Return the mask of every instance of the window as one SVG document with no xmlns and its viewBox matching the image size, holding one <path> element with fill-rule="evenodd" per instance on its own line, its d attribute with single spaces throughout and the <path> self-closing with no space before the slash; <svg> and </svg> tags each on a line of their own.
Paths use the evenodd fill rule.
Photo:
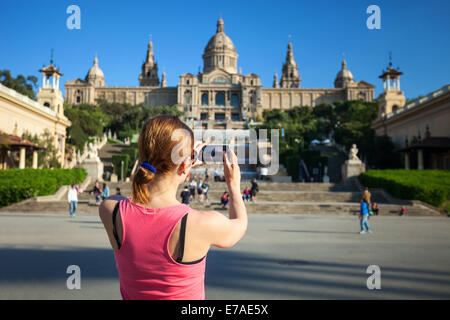
<svg viewBox="0 0 450 320">
<path fill-rule="evenodd" d="M 201 104 L 204 105 L 209 105 L 209 98 L 207 93 L 203 93 L 201 97 Z"/>
<path fill-rule="evenodd" d="M 217 93 L 216 96 L 215 101 L 215 105 L 220 106 L 224 106 L 225 104 L 225 97 L 224 93 L 220 92 L 221 93 Z"/>
<path fill-rule="evenodd" d="M 45 102 L 44 105 L 46 107 L 50 107 L 50 103 L 49 102 Z"/>
<path fill-rule="evenodd" d="M 239 113 L 232 113 L 231 117 L 232 121 L 240 121 L 240 117 Z"/>
<path fill-rule="evenodd" d="M 201 113 L 200 118 L 200 120 L 207 120 L 208 118 L 208 113 Z"/>
<path fill-rule="evenodd" d="M 399 107 L 396 105 L 394 105 L 392 109 L 392 111 L 394 114 L 397 113 Z"/>
<path fill-rule="evenodd" d="M 231 97 L 231 105 L 234 107 L 239 107 L 239 98 L 238 94 L 232 94 Z"/>
<path fill-rule="evenodd" d="M 215 120 L 218 121 L 225 120 L 225 113 L 215 113 Z"/>
<path fill-rule="evenodd" d="M 185 97 L 185 102 L 186 104 L 190 104 L 191 102 L 191 92 L 190 90 L 186 90 L 184 95 Z"/>
<path fill-rule="evenodd" d="M 188 80 L 190 79 L 186 80 L 186 84 L 189 85 L 190 84 L 190 80 Z"/>
</svg>

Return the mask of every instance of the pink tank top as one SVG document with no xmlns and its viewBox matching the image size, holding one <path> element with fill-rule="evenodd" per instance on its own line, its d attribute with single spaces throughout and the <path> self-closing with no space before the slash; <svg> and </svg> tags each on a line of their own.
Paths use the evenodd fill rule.
<svg viewBox="0 0 450 320">
<path fill-rule="evenodd" d="M 119 207 L 123 228 L 123 238 L 121 248 L 114 253 L 120 281 L 120 291 L 123 299 L 141 300 L 148 299 L 157 300 L 162 299 L 167 300 L 171 299 L 182 300 L 205 300 L 204 283 L 206 257 L 196 264 L 180 264 L 171 257 L 169 250 L 169 240 L 172 233 L 177 224 L 184 215 L 193 209 L 184 204 L 154 209 L 149 208 L 133 203 L 128 198 L 121 201 Z"/>
</svg>

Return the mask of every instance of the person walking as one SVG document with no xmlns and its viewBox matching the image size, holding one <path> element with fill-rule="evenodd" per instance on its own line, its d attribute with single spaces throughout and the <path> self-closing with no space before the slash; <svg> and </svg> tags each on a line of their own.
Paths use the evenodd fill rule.
<svg viewBox="0 0 450 320">
<path fill-rule="evenodd" d="M 110 194 L 109 188 L 106 183 L 103 183 L 102 194 L 102 201 L 104 201 L 108 196 L 109 198 Z"/>
<path fill-rule="evenodd" d="M 102 192 L 101 188 L 100 190 L 100 185 L 98 181 L 96 181 L 94 186 L 92 190 L 91 189 L 91 193 L 94 193 L 95 199 L 95 203 L 96 205 L 100 205 L 100 199 Z"/>
<path fill-rule="evenodd" d="M 257 192 L 259 192 L 258 184 L 257 183 L 255 178 L 254 178 L 251 183 L 251 188 L 250 192 L 251 196 L 251 201 L 255 201 L 257 200 L 256 197 Z"/>
<path fill-rule="evenodd" d="M 203 183 L 202 178 L 199 178 L 199 180 L 197 184 L 197 191 L 198 197 L 198 201 L 203 202 L 203 196 L 204 198 L 203 192 L 203 188 L 202 190 Z"/>
<path fill-rule="evenodd" d="M 184 188 L 184 189 L 181 193 L 180 197 L 181 197 L 183 205 L 184 204 L 189 205 L 190 199 L 190 194 L 187 184 Z"/>
<path fill-rule="evenodd" d="M 209 186 L 208 179 L 205 179 L 202 186 L 202 192 L 204 196 L 204 200 L 205 199 L 207 203 L 208 201 L 208 196 Z"/>
<path fill-rule="evenodd" d="M 170 115 L 161 115 L 152 118 L 145 123 L 140 133 L 138 142 L 140 166 L 133 178 L 130 197 L 109 197 L 99 206 L 99 214 L 114 253 L 115 265 L 118 271 L 121 295 L 123 299 L 139 300 L 149 299 L 156 300 L 205 300 L 205 273 L 207 254 L 211 247 L 226 248 L 234 246 L 246 233 L 248 222 L 247 211 L 240 194 L 240 184 L 241 174 L 236 155 L 230 149 L 224 156 L 223 165 L 229 197 L 228 216 L 216 211 L 199 211 L 179 202 L 176 197 L 178 188 L 192 167 L 198 163 L 195 151 L 199 151 L 203 145 L 194 147 L 194 134 L 191 128 L 176 116 Z"/>
<path fill-rule="evenodd" d="M 371 233 L 371 230 L 368 222 L 369 212 L 369 204 L 364 200 L 366 199 L 361 199 L 360 212 L 360 224 L 361 228 L 360 230 L 360 234 L 362 234 L 367 233 L 365 232 Z"/>
<path fill-rule="evenodd" d="M 77 208 L 78 196 L 78 192 L 75 184 L 72 184 L 71 187 L 68 192 L 68 199 L 70 215 L 71 217 L 75 216 L 75 213 Z"/>
<path fill-rule="evenodd" d="M 195 192 L 197 184 L 195 180 L 195 178 L 192 178 L 190 182 L 189 181 L 189 185 L 190 197 L 192 201 L 195 200 Z"/>
</svg>

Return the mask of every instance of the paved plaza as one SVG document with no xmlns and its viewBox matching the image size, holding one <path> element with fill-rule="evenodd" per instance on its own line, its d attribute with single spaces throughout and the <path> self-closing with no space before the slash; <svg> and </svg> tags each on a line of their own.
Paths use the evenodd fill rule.
<svg viewBox="0 0 450 320">
<path fill-rule="evenodd" d="M 249 218 L 248 232 L 243 240 L 231 249 L 212 249 L 208 255 L 206 278 L 206 299 L 434 299 L 450 299 L 450 219 L 443 217 L 412 217 L 382 216 L 370 218 L 373 234 L 359 235 L 359 219 L 355 216 L 319 215 L 297 215 L 251 214 Z M 102 225 L 97 215 L 87 214 L 71 218 L 62 214 L 0 214 L 0 299 L 120 299 L 119 284 L 113 254 Z M 66 286 L 67 277 L 66 270 L 69 265 L 78 265 L 81 269 L 81 290 L 69 290 Z M 365 272 L 369 265 L 378 265 L 381 270 L 381 290 L 368 290 L 366 283 L 370 275 Z"/>
</svg>

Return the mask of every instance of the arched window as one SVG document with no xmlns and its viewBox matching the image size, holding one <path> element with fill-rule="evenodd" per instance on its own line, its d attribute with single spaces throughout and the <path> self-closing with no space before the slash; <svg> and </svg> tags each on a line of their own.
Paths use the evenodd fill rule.
<svg viewBox="0 0 450 320">
<path fill-rule="evenodd" d="M 208 105 L 209 103 L 209 98 L 207 93 L 203 93 L 201 97 L 201 104 L 204 105 Z"/>
<path fill-rule="evenodd" d="M 224 106 L 225 104 L 225 97 L 224 93 L 220 92 L 221 93 L 217 93 L 215 99 L 215 105 L 220 106 Z"/>
<path fill-rule="evenodd" d="M 392 109 L 392 112 L 395 113 L 397 112 L 399 107 L 396 105 L 394 105 Z"/>
<path fill-rule="evenodd" d="M 50 103 L 49 102 L 45 102 L 44 105 L 46 107 L 50 107 Z"/>
<path fill-rule="evenodd" d="M 231 95 L 231 105 L 234 107 L 239 107 L 239 98 L 238 94 L 235 94 L 235 93 Z"/>
</svg>

